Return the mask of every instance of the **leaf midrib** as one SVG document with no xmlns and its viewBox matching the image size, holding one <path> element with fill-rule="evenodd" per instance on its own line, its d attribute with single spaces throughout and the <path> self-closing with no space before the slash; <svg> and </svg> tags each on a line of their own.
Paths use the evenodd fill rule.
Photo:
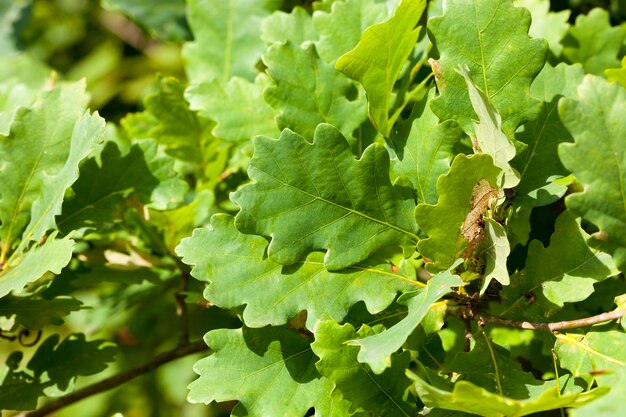
<svg viewBox="0 0 626 417">
<path fill-rule="evenodd" d="M 354 209 L 348 208 L 342 205 L 326 199 L 320 196 L 317 196 L 284 181 L 262 169 L 257 166 L 254 166 L 255 169 L 261 172 L 284 186 L 287 186 L 308 196 L 314 199 L 341 209 L 355 215 L 362 217 L 367 220 L 387 227 L 396 231 L 410 236 L 414 241 L 418 241 L 419 239 L 417 235 L 411 232 L 389 223 L 375 218 Z M 384 213 L 384 209 L 380 211 Z M 306 203 L 310 204 L 311 202 Z"/>
</svg>

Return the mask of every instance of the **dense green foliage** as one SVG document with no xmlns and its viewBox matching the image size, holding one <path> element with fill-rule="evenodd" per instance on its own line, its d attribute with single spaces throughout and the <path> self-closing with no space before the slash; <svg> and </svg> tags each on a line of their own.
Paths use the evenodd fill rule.
<svg viewBox="0 0 626 417">
<path fill-rule="evenodd" d="M 619 1 L 604 9 L 582 1 L 578 9 L 551 10 L 548 0 L 313 0 L 168 0 L 156 7 L 149 1 L 103 0 L 101 7 L 60 0 L 43 2 L 5 1 L 0 3 L 0 355 L 0 410 L 34 410 L 33 417 L 73 404 L 54 415 L 219 416 L 517 416 L 559 412 L 579 416 L 613 416 L 620 413 L 626 378 L 626 335 L 621 317 L 626 310 L 626 30 Z M 117 389 L 118 375 L 144 376 Z M 87 400 L 79 403 L 67 395 L 76 391 Z M 74 63 L 68 45 L 82 58 Z M 65 11 L 55 18 L 54 5 Z"/>
</svg>

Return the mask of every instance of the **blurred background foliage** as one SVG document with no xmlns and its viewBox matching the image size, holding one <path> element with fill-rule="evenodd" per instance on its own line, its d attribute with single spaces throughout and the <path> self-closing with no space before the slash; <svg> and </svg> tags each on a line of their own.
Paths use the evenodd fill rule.
<svg viewBox="0 0 626 417">
<path fill-rule="evenodd" d="M 29 104 L 43 84 L 63 80 L 86 79 L 92 110 L 96 110 L 109 122 L 118 122 L 132 112 L 122 125 L 128 131 L 137 126 L 154 127 L 164 115 L 151 111 L 151 102 L 185 87 L 186 79 L 181 51 L 183 43 L 193 38 L 185 17 L 185 0 L 0 0 L 0 84 L 9 85 L 0 89 L 0 110 L 6 105 Z M 190 222 L 187 229 L 160 230 L 164 258 L 155 261 L 149 247 L 143 252 L 127 253 L 128 243 L 136 237 L 118 234 L 96 238 L 92 247 L 84 247 L 83 263 L 58 277 L 48 291 L 51 296 L 68 293 L 66 286 L 76 286 L 79 298 L 87 305 L 98 305 L 94 309 L 75 312 L 65 321 L 65 332 L 84 331 L 93 336 L 115 341 L 120 348 L 116 363 L 100 374 L 82 379 L 80 384 L 87 384 L 143 362 L 166 347 L 174 346 L 179 335 L 172 332 L 177 326 L 173 296 L 179 282 L 171 276 L 172 250 L 180 238 L 189 234 L 194 225 Z M 186 402 L 186 386 L 194 377 L 192 366 L 199 356 L 192 356 L 175 361 L 118 388 L 78 403 L 56 414 L 60 416 L 113 416 L 156 417 L 160 416 L 205 417 L 228 415 L 233 404 L 195 405 Z M 570 23 L 596 6 L 609 10 L 613 25 L 621 25 L 626 31 L 626 0 L 570 0 L 550 2 L 553 10 L 571 9 Z M 195 338 L 214 327 L 237 327 L 238 319 L 218 309 L 194 308 L 189 313 L 196 318 L 189 323 L 203 323 L 189 330 Z M 144 269 L 144 276 L 130 267 L 129 282 L 106 283 L 105 272 L 94 266 L 104 258 L 110 263 L 131 266 L 150 261 L 156 268 Z M 263 0 L 274 8 L 289 11 L 299 5 L 311 12 L 314 2 L 306 0 Z M 123 220 L 140 231 L 144 240 L 149 242 L 151 233 L 132 210 Z M 213 172 L 193 173 L 196 180 L 207 181 L 217 177 L 226 164 L 226 160 Z M 90 285 L 75 285 L 81 279 L 79 271 L 91 260 L 93 268 L 89 272 Z M 222 197 L 223 210 L 228 210 L 227 190 L 237 185 L 236 178 L 231 185 L 226 184 Z M 186 217 L 188 205 L 161 216 Z M 11 346 L 0 341 L 0 364 L 11 350 Z M 19 79 L 23 86 L 18 92 L 10 90 L 11 79 Z M 200 186 L 197 200 L 219 198 L 202 192 Z M 141 250 L 141 242 L 133 241 L 133 250 Z M 192 172 L 191 164 L 177 170 Z M 198 121 L 199 132 L 209 130 Z M 218 158 L 222 150 L 210 149 Z M 195 281 L 196 290 L 200 294 L 201 286 Z M 112 126 L 110 135 L 118 135 Z M 333 0 L 322 0 L 326 5 Z"/>
</svg>

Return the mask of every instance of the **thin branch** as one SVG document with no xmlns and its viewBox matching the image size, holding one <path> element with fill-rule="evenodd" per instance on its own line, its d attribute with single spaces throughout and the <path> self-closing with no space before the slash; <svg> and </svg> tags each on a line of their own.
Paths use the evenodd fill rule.
<svg viewBox="0 0 626 417">
<path fill-rule="evenodd" d="M 483 324 L 491 324 L 521 329 L 551 332 L 588 326 L 620 318 L 626 316 L 626 309 L 621 309 L 585 318 L 573 320 L 548 323 L 536 323 L 524 321 L 512 320 L 481 313 L 472 313 L 470 309 L 466 307 L 456 306 L 448 306 L 448 313 L 454 315 L 461 317 L 469 317 Z"/>
<path fill-rule="evenodd" d="M 208 346 L 202 341 L 196 342 L 177 347 L 174 349 L 160 354 L 144 364 L 126 371 L 114 375 L 101 381 L 85 387 L 45 405 L 37 410 L 27 413 L 22 413 L 17 417 L 42 417 L 81 400 L 94 395 L 114 388 L 139 376 L 149 372 L 167 363 L 188 355 L 209 350 Z"/>
</svg>

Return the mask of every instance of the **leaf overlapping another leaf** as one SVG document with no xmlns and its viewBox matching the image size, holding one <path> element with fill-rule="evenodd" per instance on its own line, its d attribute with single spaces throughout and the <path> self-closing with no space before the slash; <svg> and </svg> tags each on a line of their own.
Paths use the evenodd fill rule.
<svg viewBox="0 0 626 417">
<path fill-rule="evenodd" d="M 417 240 L 415 220 L 412 215 L 415 205 L 412 191 L 389 182 L 389 155 L 385 148 L 378 144 L 370 145 L 358 161 L 354 158 L 345 139 L 338 130 L 328 124 L 320 124 L 315 131 L 313 144 L 288 129 L 283 132 L 278 140 L 260 136 L 255 139 L 255 152 L 247 172 L 254 183 L 246 185 L 231 195 L 231 199 L 242 208 L 234 221 L 239 231 L 271 237 L 268 253 L 271 260 L 284 265 L 289 265 L 301 260 L 306 253 L 314 250 L 327 249 L 324 264 L 328 270 L 337 270 L 358 263 L 380 248 L 395 245 L 414 247 Z"/>
<path fill-rule="evenodd" d="M 391 355 L 400 349 L 406 340 L 417 327 L 429 311 L 430 307 L 442 297 L 452 291 L 452 287 L 465 285 L 460 277 L 451 273 L 451 269 L 459 265 L 460 261 L 456 261 L 449 270 L 439 273 L 429 280 L 425 287 L 417 292 L 403 294 L 397 302 L 408 307 L 407 316 L 389 329 L 375 335 L 351 341 L 350 344 L 359 346 L 360 350 L 358 356 L 359 362 L 368 364 L 375 373 L 379 374 L 391 366 Z"/>
<path fill-rule="evenodd" d="M 554 233 L 551 238 L 550 245 L 546 248 L 537 240 L 530 241 L 525 268 L 514 275 L 510 286 L 502 290 L 503 304 L 507 308 L 501 315 L 516 316 L 528 319 L 541 320 L 553 314 L 567 302 L 575 302 L 583 300 L 594 292 L 594 284 L 616 274 L 617 270 L 610 255 L 590 248 L 588 244 L 589 235 L 580 226 L 580 222 L 570 211 L 566 211 L 557 218 Z M 530 299 L 524 294 L 533 294 Z"/>
<path fill-rule="evenodd" d="M 374 24 L 379 23 L 387 18 L 387 9 L 386 5 L 375 0 L 346 0 L 338 2 L 332 2 L 330 10 L 326 11 L 317 10 L 313 15 L 313 23 L 319 35 L 319 39 L 316 44 L 319 55 L 325 62 L 333 63 L 341 56 L 355 47 L 358 43 L 364 30 Z"/>
<path fill-rule="evenodd" d="M 544 65 L 547 48 L 545 40 L 532 40 L 527 36 L 530 23 L 530 15 L 527 10 L 514 7 L 510 0 L 486 0 L 478 2 L 471 0 L 447 0 L 444 16 L 431 18 L 427 26 L 434 36 L 433 42 L 440 56 L 437 62 L 441 70 L 437 83 L 441 95 L 432 101 L 432 110 L 443 120 L 456 119 L 466 132 L 470 132 L 474 114 L 463 77 L 455 71 L 459 65 L 467 65 L 474 81 L 501 115 L 504 134 L 511 136 L 519 124 L 535 117 L 539 110 L 539 103 L 529 95 L 529 88 L 532 80 Z"/>
<path fill-rule="evenodd" d="M 346 96 L 355 88 L 352 82 L 341 74 L 332 66 L 322 61 L 317 54 L 313 44 L 303 49 L 288 42 L 284 44 L 273 44 L 262 57 L 267 69 L 276 86 L 267 87 L 264 95 L 267 102 L 280 112 L 276 119 L 279 129 L 288 128 L 308 139 L 312 138 L 317 125 L 321 123 L 331 124 L 341 131 L 345 137 L 350 137 L 352 133 L 366 118 L 366 105 L 363 96 L 350 101 Z"/>
<path fill-rule="evenodd" d="M 244 305 L 243 319 L 248 327 L 259 327 L 267 325 L 281 325 L 303 310 L 307 312 L 307 328 L 313 330 L 318 321 L 330 319 L 339 322 L 343 320 L 351 306 L 363 300 L 371 314 L 379 313 L 392 303 L 398 291 L 410 291 L 422 285 L 402 271 L 395 273 L 390 270 L 389 264 L 382 260 L 376 265 L 373 258 L 366 263 L 356 265 L 335 273 L 326 271 L 323 262 L 323 254 L 315 252 L 288 268 L 263 257 L 268 242 L 262 237 L 242 234 L 237 231 L 230 216 L 217 214 L 211 218 L 211 229 L 197 229 L 191 237 L 183 240 L 177 250 L 184 262 L 193 265 L 192 275 L 197 279 L 210 282 L 204 294 L 211 303 L 224 308 L 232 308 Z"/>
<path fill-rule="evenodd" d="M 462 255 L 468 244 L 462 229 L 468 215 L 472 210 L 474 188 L 481 180 L 485 180 L 490 186 L 495 188 L 501 170 L 493 165 L 492 157 L 483 153 L 469 157 L 458 155 L 453 161 L 449 172 L 437 180 L 437 190 L 440 195 L 436 205 L 424 204 L 419 204 L 415 211 L 416 220 L 421 230 L 430 237 L 420 240 L 418 244 L 418 252 L 433 261 L 432 268 L 438 271 L 447 269 Z M 476 213 L 481 218 L 483 213 Z"/>
<path fill-rule="evenodd" d="M 336 68 L 351 78 L 360 82 L 366 91 L 368 100 L 370 117 L 374 125 L 385 137 L 389 136 L 390 130 L 389 119 L 390 101 L 394 85 L 407 59 L 415 46 L 419 33 L 418 22 L 426 6 L 426 0 L 402 0 L 393 17 L 386 22 L 371 26 L 364 31 L 361 39 L 354 49 L 339 58 L 336 64 Z"/>
<path fill-rule="evenodd" d="M 196 403 L 201 402 L 207 404 L 213 401 L 240 401 L 233 411 L 233 415 L 242 416 L 304 416 L 309 408 L 314 407 L 322 411 L 329 406 L 332 383 L 320 375 L 314 365 L 317 360 L 310 347 L 310 339 L 284 327 L 269 327 L 261 329 L 220 329 L 208 332 L 204 339 L 214 353 L 196 363 L 193 369 L 201 376 L 189 386 L 189 401 Z"/>
<path fill-rule="evenodd" d="M 613 254 L 613 258 L 622 272 L 626 271 L 626 140 L 626 119 L 623 114 L 626 109 L 626 90 L 620 85 L 610 83 L 603 79 L 593 76 L 586 76 L 579 88 L 577 99 L 562 99 L 559 105 L 559 113 L 563 122 L 574 138 L 574 143 L 564 143 L 559 146 L 559 155 L 566 168 L 570 169 L 576 178 L 584 186 L 584 191 L 567 196 L 566 204 L 576 214 L 593 223 L 600 229 L 600 233 L 596 235 L 599 239 L 594 243 Z"/>
<path fill-rule="evenodd" d="M 588 74 L 603 75 L 604 70 L 620 66 L 618 56 L 622 47 L 623 40 L 626 35 L 620 27 L 612 27 L 609 18 L 609 13 L 601 8 L 594 8 L 586 15 L 579 15 L 576 19 L 575 25 L 570 27 L 567 36 L 562 40 L 564 57 L 572 63 L 581 63 Z"/>
<path fill-rule="evenodd" d="M 404 373 L 409 364 L 410 358 L 409 352 L 405 352 L 393 358 L 391 366 L 380 375 L 374 374 L 367 365 L 357 362 L 357 356 L 360 349 L 356 346 L 346 345 L 347 341 L 371 336 L 375 333 L 365 325 L 357 333 L 351 324 L 340 325 L 331 321 L 320 323 L 315 333 L 316 340 L 311 346 L 314 353 L 321 359 L 315 364 L 320 373 L 335 384 L 336 389 L 340 391 L 344 398 L 352 403 L 351 411 L 364 411 L 379 415 L 383 414 L 390 417 L 407 417 L 415 415 L 416 408 L 414 402 L 406 399 L 406 392 L 410 384 Z"/>
<path fill-rule="evenodd" d="M 15 243 L 27 226 L 30 232 L 26 238 L 26 242 L 39 239 L 44 232 L 54 228 L 54 215 L 58 214 L 63 196 L 66 190 L 76 179 L 78 172 L 78 164 L 88 153 L 94 143 L 102 132 L 104 122 L 97 116 L 84 115 L 88 98 L 84 91 L 84 83 L 78 83 L 58 87 L 42 96 L 31 108 L 21 109 L 12 125 L 9 137 L 0 136 L 0 157 L 2 161 L 0 168 L 0 178 L 5 185 L 0 192 L 0 240 L 2 244 L 0 250 L 0 262 L 5 263 L 11 250 L 15 249 Z M 51 183 L 57 185 L 51 188 Z"/>
<path fill-rule="evenodd" d="M 582 82 L 584 74 L 582 67 L 578 65 L 569 66 L 562 63 L 555 67 L 547 64 L 532 83 L 530 91 L 531 96 L 543 102 L 543 108 L 537 119 L 526 124 L 523 131 L 517 134 L 516 138 L 528 145 L 510 164 L 519 171 L 521 178 L 517 187 L 514 201 L 517 206 L 529 208 L 549 204 L 555 201 L 563 195 L 567 189 L 565 185 L 554 182 L 559 178 L 567 176 L 569 172 L 563 167 L 558 158 L 558 147 L 560 143 L 572 141 L 571 133 L 565 128 L 558 114 L 558 104 L 561 97 L 575 98 L 578 85 Z"/>
<path fill-rule="evenodd" d="M 451 119 L 439 124 L 439 120 L 430 109 L 430 101 L 434 96 L 434 88 L 421 100 L 416 103 L 408 120 L 396 128 L 392 134 L 391 139 L 395 147 L 395 157 L 391 162 L 391 170 L 396 176 L 404 175 L 409 179 L 416 191 L 418 203 L 436 204 L 438 196 L 436 185 L 437 181 L 440 175 L 447 173 L 455 153 L 455 147 L 464 135 L 457 123 Z"/>
</svg>

